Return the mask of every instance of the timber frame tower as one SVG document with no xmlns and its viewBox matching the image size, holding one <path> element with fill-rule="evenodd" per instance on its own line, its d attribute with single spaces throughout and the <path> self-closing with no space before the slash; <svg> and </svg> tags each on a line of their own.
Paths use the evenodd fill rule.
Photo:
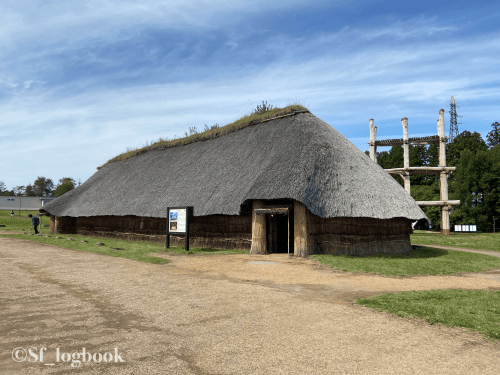
<svg viewBox="0 0 500 375">
<path fill-rule="evenodd" d="M 403 139 L 376 140 L 376 127 L 373 119 L 369 119 L 370 129 L 370 158 L 377 163 L 377 146 L 404 146 L 404 168 L 384 169 L 391 175 L 398 174 L 403 178 L 405 190 L 410 194 L 410 175 L 425 174 L 440 174 L 440 201 L 419 201 L 415 202 L 421 207 L 430 206 L 441 206 L 441 233 L 445 235 L 450 235 L 450 223 L 449 216 L 453 208 L 452 206 L 460 205 L 460 200 L 448 200 L 448 178 L 450 173 L 456 170 L 456 167 L 446 167 L 446 143 L 449 138 L 445 136 L 444 123 L 444 109 L 439 110 L 439 118 L 437 121 L 437 130 L 438 134 L 426 137 L 408 138 L 408 118 L 402 118 L 401 121 L 403 128 Z M 409 145 L 416 145 L 435 144 L 433 143 L 439 143 L 439 166 L 435 167 L 410 167 L 409 162 Z"/>
</svg>

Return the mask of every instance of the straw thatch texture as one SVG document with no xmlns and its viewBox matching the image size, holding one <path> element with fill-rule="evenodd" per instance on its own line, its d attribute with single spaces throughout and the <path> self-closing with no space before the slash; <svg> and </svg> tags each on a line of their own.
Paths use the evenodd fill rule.
<svg viewBox="0 0 500 375">
<path fill-rule="evenodd" d="M 410 220 L 405 218 L 380 219 L 366 218 L 323 218 L 307 213 L 308 248 L 307 253 L 310 254 L 362 255 L 407 253 L 411 251 L 410 234 L 412 232 Z"/>
<path fill-rule="evenodd" d="M 366 217 L 378 219 L 404 218 L 418 220 L 426 217 L 413 199 L 398 183 L 379 166 L 332 127 L 311 114 L 306 113 L 271 121 L 239 130 L 212 140 L 164 150 L 151 151 L 124 161 L 107 164 L 82 185 L 44 206 L 42 210 L 53 215 L 76 217 L 119 216 L 133 216 L 156 218 L 165 218 L 167 206 L 194 206 L 195 217 L 220 214 L 225 215 L 237 215 L 241 213 L 241 206 L 246 200 L 291 198 L 303 203 L 310 212 L 321 218 L 346 217 Z"/>
<path fill-rule="evenodd" d="M 76 218 L 72 217 L 54 217 L 54 226 L 49 228 L 49 233 L 53 233 L 70 234 L 76 233 Z M 52 216 L 54 215 L 51 215 L 51 219 L 50 224 L 52 226 Z"/>
<path fill-rule="evenodd" d="M 131 240 L 150 241 L 163 244 L 166 240 L 166 218 L 139 217 L 138 216 L 111 216 L 79 217 L 75 219 L 73 232 L 63 232 L 58 228 L 58 233 L 75 233 L 87 236 L 93 236 Z M 190 247 L 205 247 L 223 249 L 242 249 L 249 250 L 251 243 L 251 215 L 232 216 L 218 215 L 195 217 L 190 226 Z M 171 235 L 170 241 L 172 246 L 184 246 L 184 237 Z M 59 221 L 67 222 L 68 218 L 60 216 Z M 69 230 L 67 226 L 61 230 Z"/>
</svg>

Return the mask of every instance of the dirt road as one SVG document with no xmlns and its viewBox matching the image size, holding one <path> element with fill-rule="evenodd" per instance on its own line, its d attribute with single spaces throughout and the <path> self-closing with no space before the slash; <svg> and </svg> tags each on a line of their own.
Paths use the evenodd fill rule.
<svg viewBox="0 0 500 375">
<path fill-rule="evenodd" d="M 80 252 L 0 237 L 0 374 L 65 374 L 75 372 L 89 374 L 398 374 L 498 374 L 500 367 L 500 345 L 486 340 L 479 334 L 465 332 L 461 329 L 430 325 L 423 321 L 402 318 L 350 304 L 353 299 L 395 291 L 443 288 L 500 289 L 500 274 L 464 274 L 459 276 L 407 277 L 387 277 L 335 272 L 322 267 L 310 260 L 273 256 L 230 255 L 226 256 L 171 256 L 172 264 L 156 265 Z M 13 361 L 15 347 L 28 350 L 24 362 Z M 79 369 L 74 368 L 82 358 L 83 347 L 88 361 L 81 363 Z M 23 350 L 16 349 L 14 356 L 19 361 L 23 359 Z M 40 362 L 41 347 L 45 348 Z"/>
</svg>

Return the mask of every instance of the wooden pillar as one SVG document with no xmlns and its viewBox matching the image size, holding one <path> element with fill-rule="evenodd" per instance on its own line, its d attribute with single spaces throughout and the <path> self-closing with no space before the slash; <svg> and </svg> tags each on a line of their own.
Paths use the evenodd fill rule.
<svg viewBox="0 0 500 375">
<path fill-rule="evenodd" d="M 252 242 L 251 247 L 250 254 L 267 254 L 266 231 L 266 215 L 256 215 L 255 210 L 264 206 L 264 203 L 260 200 L 254 200 L 252 203 Z"/>
<path fill-rule="evenodd" d="M 307 209 L 305 205 L 298 201 L 294 201 L 294 206 L 293 210 L 294 214 L 294 256 L 304 256 L 308 255 L 308 247 L 307 224 Z"/>
<path fill-rule="evenodd" d="M 49 234 L 53 234 L 57 233 L 57 226 L 56 221 L 57 217 L 53 215 L 50 215 L 50 221 L 49 230 Z"/>
<path fill-rule="evenodd" d="M 404 153 L 404 168 L 408 168 L 410 167 L 409 162 L 409 157 L 408 124 L 408 120 L 406 117 L 401 119 L 401 121 L 403 128 Z M 409 171 L 405 171 L 404 174 L 404 187 L 408 194 L 410 194 L 410 175 Z"/>
<path fill-rule="evenodd" d="M 374 120 L 370 119 L 369 121 L 370 125 L 370 144 L 369 142 L 370 148 L 370 157 L 376 164 L 377 162 L 377 156 L 376 152 L 377 150 L 377 146 L 375 145 L 377 128 L 374 124 Z"/>
<path fill-rule="evenodd" d="M 439 118 L 437 122 L 439 141 L 439 167 L 446 167 L 446 144 L 444 124 L 444 109 L 439 110 Z M 450 222 L 449 218 L 450 212 L 448 206 L 443 205 L 441 211 L 441 233 L 444 235 L 450 235 Z M 448 201 L 448 174 L 445 170 L 440 173 L 440 201 Z"/>
</svg>

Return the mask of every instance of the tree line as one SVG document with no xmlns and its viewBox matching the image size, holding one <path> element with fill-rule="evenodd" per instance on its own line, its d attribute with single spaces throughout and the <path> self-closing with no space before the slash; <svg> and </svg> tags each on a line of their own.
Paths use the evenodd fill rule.
<svg viewBox="0 0 500 375">
<path fill-rule="evenodd" d="M 49 178 L 39 176 L 34 182 L 33 184 L 29 184 L 25 186 L 15 186 L 9 191 L 3 181 L 0 181 L 0 195 L 15 196 L 30 196 L 34 197 L 51 196 L 58 197 L 75 188 L 81 185 L 80 183 L 77 184 L 73 178 L 65 177 L 59 180 L 59 182 L 56 186 L 53 181 Z"/>
<path fill-rule="evenodd" d="M 446 145 L 446 158 L 447 166 L 455 166 L 456 170 L 449 175 L 448 184 L 448 192 L 449 200 L 461 200 L 460 206 L 455 206 L 450 216 L 451 229 L 456 224 L 476 224 L 478 231 L 492 232 L 494 220 L 496 228 L 500 227 L 500 155 L 500 122 L 494 122 L 485 142 L 479 133 L 465 130 Z M 431 175 L 417 175 L 411 176 L 411 195 L 417 201 L 440 201 L 440 178 L 438 173 Z M 439 166 L 439 147 L 437 143 L 430 145 L 410 145 L 410 167 Z M 389 151 L 377 152 L 377 163 L 385 169 L 404 167 L 404 155 L 403 146 L 393 146 Z M 430 220 L 433 229 L 440 229 L 441 223 L 441 207 L 423 207 L 422 209 Z M 419 229 L 428 229 L 428 223 L 424 219 L 417 224 Z M 392 176 L 404 187 L 404 180 L 398 175 Z"/>
</svg>

